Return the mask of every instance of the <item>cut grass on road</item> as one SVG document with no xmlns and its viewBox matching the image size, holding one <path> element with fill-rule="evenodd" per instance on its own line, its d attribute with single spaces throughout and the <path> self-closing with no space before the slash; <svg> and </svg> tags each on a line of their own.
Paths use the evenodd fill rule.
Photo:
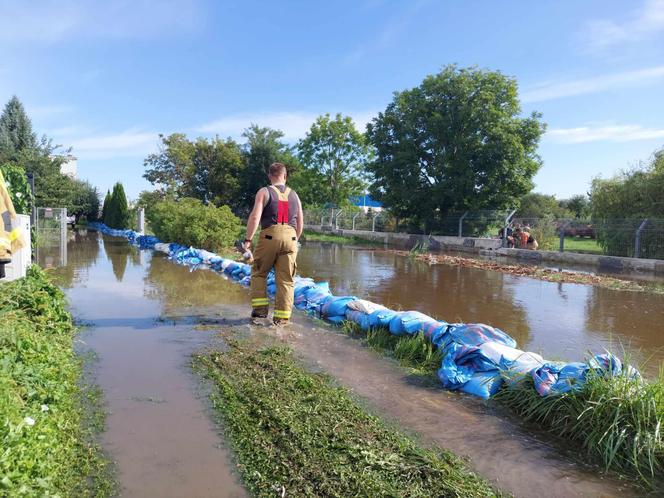
<svg viewBox="0 0 664 498">
<path fill-rule="evenodd" d="M 462 460 L 446 451 L 424 449 L 362 408 L 345 389 L 334 385 L 326 375 L 306 372 L 286 347 L 256 346 L 249 343 L 232 340 L 228 351 L 209 351 L 195 356 L 194 364 L 216 385 L 212 397 L 214 407 L 222 417 L 226 433 L 230 436 L 245 484 L 254 495 L 262 497 L 285 496 L 311 497 L 318 496 L 340 497 L 355 496 L 426 497 L 495 496 L 499 493 L 481 478 L 469 471 Z"/>
</svg>

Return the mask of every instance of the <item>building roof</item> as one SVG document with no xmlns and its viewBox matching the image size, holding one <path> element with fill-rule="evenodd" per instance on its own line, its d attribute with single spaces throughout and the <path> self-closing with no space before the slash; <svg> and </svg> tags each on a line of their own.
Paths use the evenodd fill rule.
<svg viewBox="0 0 664 498">
<path fill-rule="evenodd" d="M 378 208 L 382 208 L 382 203 L 379 202 L 373 199 L 368 195 L 361 195 L 363 196 L 351 197 L 350 201 L 354 206 L 363 207 Z"/>
</svg>

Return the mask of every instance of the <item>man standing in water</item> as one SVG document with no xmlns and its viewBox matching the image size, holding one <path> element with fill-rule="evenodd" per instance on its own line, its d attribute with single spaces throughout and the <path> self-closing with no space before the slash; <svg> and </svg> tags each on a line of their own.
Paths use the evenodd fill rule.
<svg viewBox="0 0 664 498">
<path fill-rule="evenodd" d="M 297 243 L 303 231 L 303 212 L 300 200 L 296 192 L 286 186 L 287 170 L 283 163 L 273 163 L 269 168 L 269 176 L 270 185 L 259 190 L 256 195 L 254 206 L 247 223 L 246 238 L 243 245 L 246 250 L 250 248 L 253 237 L 260 222 L 261 231 L 254 253 L 251 280 L 251 290 L 252 318 L 266 318 L 268 314 L 267 277 L 271 269 L 275 268 L 276 286 L 275 308 L 273 320 L 276 325 L 283 325 L 289 323 L 294 299 L 294 286 L 293 279 L 296 269 Z"/>
</svg>

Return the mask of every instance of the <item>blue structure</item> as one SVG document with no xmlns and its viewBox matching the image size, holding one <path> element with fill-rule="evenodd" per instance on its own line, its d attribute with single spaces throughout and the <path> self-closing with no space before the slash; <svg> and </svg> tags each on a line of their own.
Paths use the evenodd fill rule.
<svg viewBox="0 0 664 498">
<path fill-rule="evenodd" d="M 368 195 L 366 194 L 364 195 L 350 198 L 351 203 L 355 206 L 368 209 L 369 208 L 374 209 L 379 208 L 377 209 L 382 209 L 383 207 L 381 203 L 373 199 Z"/>
</svg>

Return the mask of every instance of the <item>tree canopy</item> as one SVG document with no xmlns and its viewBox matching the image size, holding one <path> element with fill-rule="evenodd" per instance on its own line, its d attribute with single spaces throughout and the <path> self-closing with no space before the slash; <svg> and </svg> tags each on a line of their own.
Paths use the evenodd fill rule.
<svg viewBox="0 0 664 498">
<path fill-rule="evenodd" d="M 36 135 L 33 131 L 31 122 L 25 111 L 24 107 L 17 97 L 13 96 L 7 103 L 0 118 L 0 151 L 5 157 L 26 150 L 36 149 L 38 146 Z"/>
<path fill-rule="evenodd" d="M 366 174 L 366 164 L 370 157 L 370 148 L 364 135 L 357 130 L 353 121 L 350 117 L 337 114 L 332 119 L 328 113 L 318 118 L 304 137 L 297 145 L 300 160 L 308 170 L 320 172 L 322 182 L 316 186 L 321 201 L 333 203 L 338 206 L 348 204 L 350 198 L 361 193 L 365 185 L 364 178 Z"/>
<path fill-rule="evenodd" d="M 130 214 L 126 197 L 122 183 L 118 182 L 114 186 L 106 207 L 104 222 L 107 226 L 117 229 L 125 229 L 131 226 Z"/>
<path fill-rule="evenodd" d="M 522 118 L 516 81 L 498 72 L 472 68 L 462 69 L 452 65 L 444 68 L 440 73 L 426 77 L 418 87 L 395 93 L 393 100 L 368 126 L 367 134 L 376 151 L 376 158 L 368 166 L 375 180 L 371 192 L 398 217 L 410 217 L 434 226 L 447 212 L 484 209 L 501 209 L 516 205 L 515 200 L 532 189 L 532 179 L 542 164 L 536 148 L 545 129 L 538 112 Z"/>
</svg>

